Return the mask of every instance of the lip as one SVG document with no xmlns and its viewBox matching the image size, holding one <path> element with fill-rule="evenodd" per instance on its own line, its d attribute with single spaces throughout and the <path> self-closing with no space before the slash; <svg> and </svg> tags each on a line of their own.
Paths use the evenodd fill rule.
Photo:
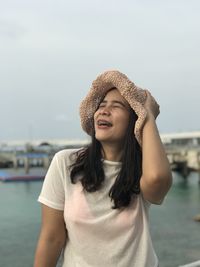
<svg viewBox="0 0 200 267">
<path fill-rule="evenodd" d="M 96 122 L 96 127 L 99 129 L 108 129 L 112 127 L 113 126 L 111 122 L 107 120 L 103 119 L 98 119 Z M 104 122 L 108 124 L 110 125 L 102 125 L 98 123 L 102 123 L 100 122 Z"/>
<path fill-rule="evenodd" d="M 112 122 L 111 122 L 108 120 L 102 119 L 98 119 L 97 122 L 96 122 L 99 127 L 99 123 L 106 123 L 110 125 L 111 126 L 112 126 Z"/>
</svg>

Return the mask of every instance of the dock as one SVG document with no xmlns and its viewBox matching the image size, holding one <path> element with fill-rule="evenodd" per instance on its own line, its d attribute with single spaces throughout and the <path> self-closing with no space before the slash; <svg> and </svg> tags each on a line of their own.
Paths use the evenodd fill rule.
<svg viewBox="0 0 200 267">
<path fill-rule="evenodd" d="M 79 148 L 84 146 L 89 143 L 89 140 L 73 140 L 55 139 L 53 140 L 34 140 L 32 143 L 24 141 L 0 142 L 0 168 L 13 168 L 16 170 L 20 168 L 24 168 L 26 175 L 30 175 L 30 168 L 41 167 L 47 170 L 53 157 L 55 153 L 63 149 Z M 199 185 L 200 183 L 200 131 L 198 132 L 181 133 L 169 134 L 160 135 L 165 148 L 167 156 L 169 160 L 171 167 L 172 171 L 180 173 L 183 179 L 187 179 L 190 173 L 194 171 L 199 173 Z"/>
<path fill-rule="evenodd" d="M 47 142 L 43 142 L 40 144 L 36 143 L 30 144 L 31 143 L 25 144 L 16 144 L 12 145 L 4 146 L 0 148 L 0 182 L 17 182 L 26 181 L 24 182 L 33 181 L 39 181 L 44 179 L 47 170 L 50 164 L 55 153 L 63 149 L 69 149 L 78 148 L 83 146 L 83 142 L 67 143 L 69 144 L 63 143 L 64 144 L 59 143 L 55 143 L 51 144 Z M 38 172 L 34 171 L 37 169 L 41 170 Z"/>
<path fill-rule="evenodd" d="M 200 148 L 198 147 L 184 146 L 178 146 L 180 147 L 174 146 L 169 146 L 171 147 L 166 147 L 166 151 L 171 167 L 172 170 L 178 172 L 182 175 L 183 178 L 187 179 L 188 175 L 189 177 L 190 172 L 195 171 L 199 173 L 199 183 L 200 181 Z"/>
<path fill-rule="evenodd" d="M 179 172 L 184 179 L 185 179 L 189 176 L 190 172 L 194 171 L 199 173 L 199 184 L 200 182 L 200 131 L 197 131 L 193 132 L 184 132 L 171 134 L 167 134 L 161 135 L 161 137 L 162 141 L 165 146 L 166 152 L 173 171 Z"/>
</svg>

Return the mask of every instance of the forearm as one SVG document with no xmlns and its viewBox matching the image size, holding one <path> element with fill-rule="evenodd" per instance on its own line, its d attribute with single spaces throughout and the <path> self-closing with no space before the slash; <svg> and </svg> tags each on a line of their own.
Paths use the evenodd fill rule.
<svg viewBox="0 0 200 267">
<path fill-rule="evenodd" d="M 154 117 L 150 114 L 149 113 L 145 124 L 143 130 L 142 146 L 143 162 L 142 166 L 143 176 L 150 179 L 155 179 L 155 182 L 160 180 L 163 179 L 170 183 L 171 177 L 171 172 L 170 167 L 165 151 L 164 147 L 161 141 Z"/>
<path fill-rule="evenodd" d="M 64 242 L 60 242 L 55 240 L 46 240 L 42 238 L 40 238 L 37 246 L 35 257 L 34 267 L 55 267 L 56 265 L 62 250 L 64 246 Z"/>
</svg>

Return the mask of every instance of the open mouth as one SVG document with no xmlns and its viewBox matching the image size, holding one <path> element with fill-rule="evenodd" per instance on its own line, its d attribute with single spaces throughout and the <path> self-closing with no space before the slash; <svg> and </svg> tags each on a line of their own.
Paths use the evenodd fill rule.
<svg viewBox="0 0 200 267">
<path fill-rule="evenodd" d="M 101 127 L 101 126 L 104 127 L 112 127 L 112 123 L 108 121 L 104 120 L 98 120 L 97 123 L 97 125 Z"/>
</svg>

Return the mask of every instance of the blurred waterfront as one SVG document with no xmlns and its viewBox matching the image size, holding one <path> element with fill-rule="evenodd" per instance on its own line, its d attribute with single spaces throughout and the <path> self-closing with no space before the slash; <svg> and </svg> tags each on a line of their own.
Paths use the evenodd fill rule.
<svg viewBox="0 0 200 267">
<path fill-rule="evenodd" d="M 200 259 L 200 222 L 193 221 L 193 217 L 200 212 L 200 187 L 198 183 L 198 173 L 192 172 L 186 181 L 179 174 L 174 174 L 173 185 L 163 204 L 160 206 L 153 205 L 150 211 L 150 217 L 152 236 L 155 249 L 160 261 L 160 267 L 176 267 L 180 265 L 195 261 Z M 5 183 L 0 183 L 0 266 L 7 267 L 15 266 L 16 267 L 31 267 L 33 263 L 34 254 L 40 226 L 40 206 L 37 202 L 37 198 L 41 189 L 42 181 L 38 182 L 27 182 Z"/>
</svg>

